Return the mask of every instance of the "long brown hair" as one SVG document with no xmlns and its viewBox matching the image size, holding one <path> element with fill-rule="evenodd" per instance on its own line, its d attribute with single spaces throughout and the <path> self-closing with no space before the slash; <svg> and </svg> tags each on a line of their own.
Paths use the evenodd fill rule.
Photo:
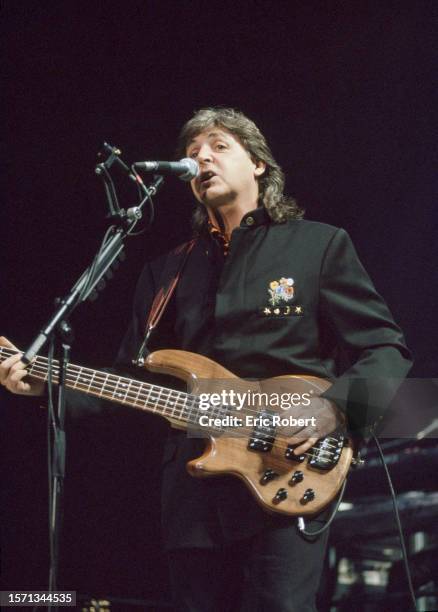
<svg viewBox="0 0 438 612">
<path fill-rule="evenodd" d="M 284 195 L 284 174 L 273 156 L 265 138 L 253 121 L 246 117 L 242 112 L 232 108 L 208 107 L 196 111 L 193 117 L 184 124 L 179 136 L 177 153 L 178 157 L 184 156 L 189 142 L 200 133 L 212 126 L 223 128 L 236 136 L 242 145 L 248 152 L 254 161 L 263 161 L 266 165 L 265 172 L 259 178 L 259 202 L 264 205 L 269 215 L 274 222 L 283 222 L 289 219 L 299 219 L 303 217 L 304 211 L 293 198 Z M 207 216 L 205 208 L 200 204 L 195 207 L 193 218 L 193 227 L 198 231 L 204 226 Z"/>
</svg>

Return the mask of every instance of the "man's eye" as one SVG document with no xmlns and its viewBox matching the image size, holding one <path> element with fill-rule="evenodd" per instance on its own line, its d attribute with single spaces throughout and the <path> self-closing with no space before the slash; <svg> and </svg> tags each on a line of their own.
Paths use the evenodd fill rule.
<svg viewBox="0 0 438 612">
<path fill-rule="evenodd" d="M 227 148 L 225 144 L 219 143 L 217 145 L 216 143 L 216 148 L 220 150 L 223 150 Z"/>
<path fill-rule="evenodd" d="M 196 159 L 196 158 L 198 154 L 198 153 L 199 152 L 195 151 L 189 154 L 190 159 L 191 158 L 194 159 Z"/>
</svg>

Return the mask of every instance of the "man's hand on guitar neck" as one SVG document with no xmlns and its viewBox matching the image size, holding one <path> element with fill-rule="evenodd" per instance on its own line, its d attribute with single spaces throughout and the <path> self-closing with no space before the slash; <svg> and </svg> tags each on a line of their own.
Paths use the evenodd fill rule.
<svg viewBox="0 0 438 612">
<path fill-rule="evenodd" d="M 43 396 L 46 382 L 32 378 L 24 380 L 28 373 L 25 365 L 21 360 L 22 353 L 18 352 L 4 360 L 0 365 L 0 384 L 7 388 L 11 392 L 15 394 L 31 396 Z M 4 338 L 3 339 L 2 345 L 18 351 L 14 345 Z"/>
</svg>

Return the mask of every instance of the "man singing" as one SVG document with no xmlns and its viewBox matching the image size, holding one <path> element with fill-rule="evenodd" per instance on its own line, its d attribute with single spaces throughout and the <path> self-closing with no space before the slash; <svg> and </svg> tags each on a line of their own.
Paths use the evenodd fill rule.
<svg viewBox="0 0 438 612">
<path fill-rule="evenodd" d="M 395 391 L 389 380 L 404 378 L 412 365 L 402 334 L 362 266 L 347 233 L 343 229 L 302 219 L 303 211 L 283 193 L 284 177 L 258 127 L 241 112 L 227 108 L 206 108 L 199 111 L 183 126 L 179 141 L 179 156 L 189 156 L 199 163 L 200 173 L 190 184 L 197 202 L 193 218 L 195 243 L 188 256 L 174 294 L 148 346 L 150 352 L 159 348 L 183 349 L 208 356 L 242 378 L 261 379 L 288 374 L 307 374 L 329 379 L 333 384 L 323 397 L 312 399 L 311 414 L 316 417 L 316 427 L 300 429 L 295 454 L 302 454 L 346 420 L 350 429 L 361 432 L 378 418 Z M 315 598 L 322 570 L 327 534 L 309 540 L 299 533 L 294 519 L 269 515 L 259 507 L 246 487 L 232 476 L 196 480 L 186 472 L 186 462 L 202 453 L 204 441 L 171 429 L 163 458 L 162 523 L 176 610 L 194 612 L 255 610 L 296 611 L 303 612 L 315 610 Z M 126 371 L 142 344 L 145 321 L 172 253 L 146 264 L 136 288 L 133 318 L 117 356 L 116 367 Z M 0 382 L 14 393 L 43 394 L 44 386 L 27 377 L 18 354 L 0 364 Z M 69 404 L 92 401 L 70 393 Z M 327 512 L 312 519 L 319 527 Z"/>
</svg>

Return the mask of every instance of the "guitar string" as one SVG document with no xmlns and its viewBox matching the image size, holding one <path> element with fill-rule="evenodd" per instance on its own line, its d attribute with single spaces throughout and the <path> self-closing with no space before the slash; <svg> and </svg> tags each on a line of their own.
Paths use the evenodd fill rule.
<svg viewBox="0 0 438 612">
<path fill-rule="evenodd" d="M 199 396 L 188 393 L 167 388 L 109 373 L 103 372 L 69 363 L 68 369 L 68 373 L 77 378 L 77 384 L 87 388 L 93 386 L 95 382 L 107 388 L 110 393 L 116 391 L 120 385 L 122 390 L 126 385 L 130 394 L 132 386 L 144 387 L 149 396 L 156 392 L 160 395 L 167 394 L 170 400 L 171 395 L 176 395 L 175 402 L 183 412 L 187 406 L 187 398 L 193 402 L 199 402 Z M 35 363 L 34 361 L 29 370 L 30 375 L 34 374 L 37 366 L 40 372 L 47 372 L 47 363 L 46 359 L 37 357 Z M 221 416 L 221 409 L 230 407 L 226 405 L 220 406 L 212 406 L 214 414 L 214 408 L 219 408 L 215 415 Z M 59 372 L 59 367 L 56 361 L 54 371 L 55 377 Z M 260 414 L 259 411 L 247 408 L 249 413 Z M 181 404 L 179 395 L 185 397 L 184 403 Z M 120 397 L 124 393 L 117 391 L 117 396 Z M 145 395 L 138 395 L 139 398 Z"/>
<path fill-rule="evenodd" d="M 274 449 L 280 449 L 283 454 L 288 450 L 289 445 L 279 444 L 275 442 L 277 438 L 286 440 L 293 436 L 286 436 L 276 431 L 274 437 L 274 442 L 269 442 L 270 436 L 260 431 L 257 432 L 259 436 L 254 436 L 254 429 L 248 428 L 242 426 L 237 429 L 227 428 L 227 431 L 222 427 L 211 426 L 205 429 L 211 436 L 214 433 L 222 434 L 226 432 L 228 436 L 236 438 L 251 437 L 258 439 L 262 442 L 267 442 L 269 446 L 269 450 Z M 286 457 L 293 461 L 296 456 L 297 466 L 301 462 L 300 457 L 316 458 L 319 460 L 327 462 L 333 459 L 338 448 L 337 445 L 332 445 L 326 442 L 329 437 L 324 438 L 324 446 L 328 446 L 336 451 L 327 450 L 327 448 L 314 446 L 304 452 L 297 455 L 293 454 L 292 457 Z M 103 396 L 96 391 L 95 395 L 104 399 L 116 401 L 120 403 L 124 402 L 114 397 L 111 398 Z M 136 408 L 144 410 L 144 406 L 140 405 Z M 42 380 L 46 380 L 46 375 L 43 375 Z M 86 391 L 91 393 L 91 389 Z M 191 424 L 195 426 L 196 422 Z M 79 393 L 82 390 L 78 389 Z M 293 446 L 300 446 L 298 444 Z"/>
<path fill-rule="evenodd" d="M 188 406 L 190 412 L 187 416 L 187 422 L 195 426 L 197 422 L 190 421 L 191 416 L 191 410 L 195 407 L 199 409 L 199 404 L 187 405 L 187 401 L 181 402 L 178 398 L 179 395 L 185 395 L 193 400 L 198 401 L 198 397 L 162 387 L 155 387 L 160 391 L 145 391 L 140 393 L 141 388 L 147 383 L 125 378 L 129 384 L 123 383 L 124 387 L 128 387 L 127 391 L 117 392 L 122 378 L 114 375 L 101 375 L 101 381 L 98 381 L 95 375 L 88 380 L 84 377 L 82 381 L 70 373 L 67 377 L 67 379 L 75 389 L 95 394 L 106 399 L 122 403 L 134 404 L 134 407 L 141 408 L 140 402 L 152 402 L 156 405 L 161 408 L 167 409 L 167 416 L 179 418 L 184 421 L 183 414 Z M 337 449 L 337 445 L 330 444 L 329 440 L 334 440 L 329 435 L 325 439 L 325 447 Z M 210 429 L 222 433 L 226 432 L 223 427 L 215 426 L 210 426 Z M 241 433 L 252 433 L 254 429 L 248 429 L 243 426 L 239 428 Z M 287 439 L 293 436 L 286 436 L 278 432 L 275 437 Z M 39 369 L 38 374 L 42 374 L 45 380 L 46 368 Z M 101 393 L 96 392 L 103 387 L 107 395 L 106 397 Z M 318 448 L 319 452 L 331 453 L 325 448 Z M 259 432 L 260 437 L 271 437 L 263 432 Z M 258 411 L 247 410 L 259 416 Z M 139 389 L 135 393 L 135 387 L 132 383 L 136 384 Z M 35 365 L 30 373 L 35 374 Z M 175 413 L 175 408 L 179 408 L 179 413 Z M 94 382 L 101 383 L 99 386 L 93 384 Z M 172 394 L 177 396 L 174 400 Z M 173 402 L 169 405 L 170 398 Z M 110 380 L 110 376 L 112 376 L 114 380 Z M 95 373 L 99 371 L 90 370 Z M 219 412 L 217 416 L 211 418 L 218 418 Z M 196 416 L 199 418 L 199 411 Z M 129 381 L 133 381 L 130 386 Z M 86 368 L 80 368 L 81 371 Z"/>
<path fill-rule="evenodd" d="M 142 400 L 146 403 L 152 399 L 160 407 L 168 408 L 168 401 L 172 394 L 177 396 L 184 395 L 191 398 L 197 402 L 199 398 L 196 396 L 187 394 L 163 387 L 153 385 L 132 379 L 117 376 L 112 374 L 100 373 L 99 371 L 71 364 L 68 367 L 68 371 L 67 378 L 71 378 L 67 382 L 71 383 L 74 388 L 78 383 L 84 387 L 83 391 L 85 391 L 96 394 L 102 398 L 102 393 L 97 393 L 96 389 L 92 389 L 93 384 L 96 379 L 100 377 L 101 386 L 108 389 L 109 393 L 112 393 L 112 397 L 104 398 L 122 403 L 124 402 L 120 397 L 121 393 L 117 395 L 115 392 L 121 380 L 129 382 L 127 386 L 134 384 L 138 387 L 137 393 L 135 393 L 135 401 L 133 398 L 129 398 L 135 404 Z M 42 374 L 45 381 L 47 376 L 46 377 L 47 368 L 45 359 L 37 357 L 30 369 L 30 374 L 35 374 L 35 369 L 38 369 L 38 374 Z M 178 406 L 178 398 L 173 403 L 172 414 L 168 414 L 167 416 L 183 419 L 182 414 L 187 405 L 187 401 L 185 401 L 183 405 Z M 80 372 L 88 371 L 93 374 L 87 383 L 78 381 L 78 376 L 72 373 L 73 369 L 77 371 L 80 379 Z M 336 443 L 338 439 L 326 436 L 324 446 L 337 449 L 337 444 L 331 445 L 327 440 L 334 440 Z M 319 453 L 326 453 L 332 456 L 333 452 L 324 448 L 321 447 L 313 449 Z M 11 355 L 17 352 L 4 347 L 0 347 L 0 357 L 2 352 L 10 352 Z M 209 430 L 214 430 L 220 433 L 225 433 L 223 427 L 215 427 L 211 426 Z M 271 437 L 264 432 L 258 431 L 258 437 L 262 439 Z M 275 438 L 282 438 L 287 439 L 293 436 L 285 436 L 279 432 L 276 432 Z M 140 393 L 140 392 L 144 386 L 148 386 L 150 390 L 145 398 L 145 393 Z M 249 431 L 242 427 L 240 431 L 249 434 L 247 435 L 254 434 L 254 429 L 250 429 Z M 158 392 L 153 390 L 158 388 L 159 401 L 153 398 L 152 394 Z M 179 415 L 175 413 L 175 407 L 179 408 L 181 411 Z M 111 376 L 114 380 L 111 380 L 111 385 L 116 385 L 110 387 L 109 383 Z M 272 448 L 273 447 L 279 446 L 274 443 L 270 443 Z M 128 393 L 125 393 L 125 401 L 128 400 Z M 164 395 L 167 395 L 167 400 L 160 398 Z M 55 379 L 56 377 L 56 369 L 60 369 L 55 367 Z M 76 377 L 72 380 L 71 375 Z M 189 414 L 188 423 L 190 423 L 189 419 L 191 415 Z M 260 414 L 254 411 L 249 411 L 258 414 Z M 43 362 L 40 367 L 39 362 Z M 190 408 L 194 408 L 193 404 Z M 142 406 L 135 406 L 138 408 Z M 284 449 L 281 445 L 280 448 Z"/>
<path fill-rule="evenodd" d="M 135 405 L 143 401 L 147 405 L 148 400 L 153 402 L 161 408 L 168 409 L 168 416 L 184 420 L 183 414 L 189 407 L 188 424 L 196 425 L 190 421 L 191 411 L 195 406 L 199 409 L 199 400 L 198 396 L 135 380 L 108 373 L 102 373 L 94 369 L 69 364 L 67 371 L 67 380 L 75 389 L 79 385 L 84 388 L 77 390 L 92 393 L 104 398 L 122 403 L 129 402 L 139 409 L 143 407 Z M 29 375 L 39 374 L 47 380 L 47 361 L 43 358 L 37 357 L 29 369 Z M 337 442 L 336 438 L 327 436 L 324 443 L 325 447 L 337 449 L 337 444 L 331 445 L 329 440 Z M 245 433 L 249 435 L 254 434 L 254 429 L 241 426 L 239 430 L 241 435 Z M 0 346 L 0 358 L 3 353 L 16 354 L 17 351 Z M 331 455 L 334 453 L 326 448 L 313 448 L 319 456 L 322 452 Z M 274 437 L 286 440 L 293 436 L 286 436 L 277 431 Z M 225 431 L 223 427 L 212 426 L 208 429 L 221 433 Z M 264 432 L 257 431 L 258 437 L 263 439 L 272 437 Z M 59 377 L 59 367 L 56 367 L 57 361 L 55 361 L 54 378 Z M 97 392 L 101 389 L 113 396 L 107 397 Z M 270 447 L 280 447 L 283 451 L 283 446 L 271 442 Z M 192 405 L 187 406 L 187 398 L 192 399 Z M 248 409 L 249 413 L 260 414 L 259 412 Z M 127 388 L 126 392 L 116 390 L 123 387 Z M 221 415 L 219 410 L 216 415 L 210 418 L 216 418 Z M 184 403 L 180 401 L 180 396 L 185 397 Z M 224 405 L 216 408 L 224 409 Z M 171 398 L 172 405 L 168 406 Z M 175 413 L 176 408 L 181 412 Z M 154 394 L 159 396 L 154 398 Z"/>
<path fill-rule="evenodd" d="M 277 431 L 271 436 L 260 430 L 254 436 L 254 428 L 248 428 L 243 426 L 234 428 L 227 428 L 216 426 L 211 426 L 205 429 L 211 434 L 214 432 L 222 434 L 226 432 L 229 437 L 247 437 L 258 438 L 261 442 L 265 442 L 269 444 L 270 448 L 278 448 L 283 452 L 287 451 L 287 446 L 275 442 L 276 439 L 282 439 L 286 440 L 293 436 L 286 436 Z M 328 436 L 324 440 L 324 444 L 317 447 L 314 446 L 311 453 L 305 452 L 298 455 L 294 455 L 294 457 L 304 456 L 314 458 L 316 457 L 321 460 L 326 461 L 333 459 L 338 449 L 337 444 L 333 445 L 328 442 L 328 439 L 334 440 Z M 116 401 L 120 403 L 125 403 L 115 396 L 111 397 L 106 397 L 94 390 L 94 394 L 105 399 Z M 92 393 L 91 387 L 89 390 L 87 385 L 83 385 L 87 387 L 86 392 Z M 165 409 L 168 407 L 166 400 L 163 400 Z M 274 442 L 269 442 L 270 437 L 274 438 Z M 143 406 L 140 405 L 136 407 L 143 410 Z M 193 427 L 196 423 L 188 421 Z M 181 416 L 173 414 L 172 416 L 176 417 Z M 294 447 L 299 446 L 298 442 Z M 160 403 L 155 401 L 155 405 Z M 43 375 L 43 379 L 47 378 Z M 163 407 L 163 402 L 160 406 Z M 330 448 L 335 450 L 329 450 Z"/>
<path fill-rule="evenodd" d="M 168 399 L 172 399 L 175 404 L 172 408 L 177 407 L 181 410 L 180 417 L 187 407 L 187 400 L 191 400 L 192 404 L 199 401 L 199 396 L 185 392 L 163 387 L 146 382 L 96 370 L 89 368 L 72 364 L 68 364 L 68 374 L 75 377 L 77 382 L 75 384 L 83 386 L 87 390 L 95 385 L 93 383 L 98 383 L 110 393 L 116 394 L 112 399 L 120 398 L 123 394 L 122 390 L 126 387 L 129 388 L 124 398 L 128 398 L 132 392 L 130 388 L 138 389 L 138 399 L 145 399 L 147 400 L 154 393 L 158 393 L 158 395 L 167 395 Z M 35 374 L 36 368 L 38 368 L 38 373 L 47 373 L 47 360 L 38 356 L 29 369 L 29 375 Z M 225 408 L 230 408 L 229 404 L 217 406 L 212 405 L 212 412 L 216 417 L 223 416 L 222 411 Z M 259 411 L 246 407 L 247 413 L 251 414 L 260 415 Z M 59 375 L 59 364 L 55 359 L 54 376 Z M 5 347 L 0 347 L 0 358 L 2 351 L 6 352 Z M 183 403 L 181 403 L 180 395 L 185 398 Z M 9 348 L 11 355 L 17 353 Z M 117 391 L 120 385 L 121 391 Z M 216 412 L 214 408 L 220 408 Z M 145 398 L 144 393 L 147 393 L 147 397 Z M 177 397 L 172 398 L 172 394 Z"/>
</svg>

